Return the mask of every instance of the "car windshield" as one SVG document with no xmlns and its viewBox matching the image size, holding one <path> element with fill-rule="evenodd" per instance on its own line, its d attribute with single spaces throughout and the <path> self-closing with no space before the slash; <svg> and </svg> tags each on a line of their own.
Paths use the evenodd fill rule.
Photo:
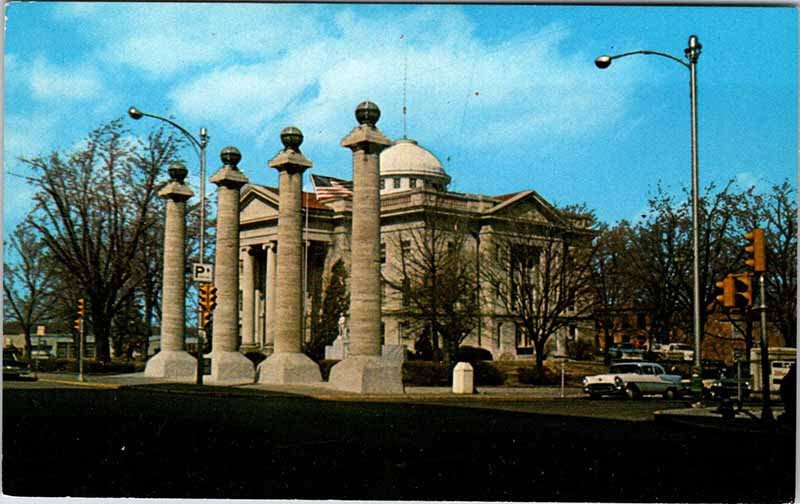
<svg viewBox="0 0 800 504">
<path fill-rule="evenodd" d="M 3 361 L 6 362 L 15 362 L 17 361 L 16 354 L 13 352 L 8 350 L 4 350 L 3 353 Z"/>
<path fill-rule="evenodd" d="M 679 344 L 674 347 L 678 350 L 685 351 L 692 351 L 693 349 L 690 345 L 684 344 Z"/>
</svg>

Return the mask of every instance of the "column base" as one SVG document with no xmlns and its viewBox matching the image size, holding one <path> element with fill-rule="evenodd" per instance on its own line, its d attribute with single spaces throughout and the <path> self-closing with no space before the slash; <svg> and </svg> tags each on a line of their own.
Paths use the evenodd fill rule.
<svg viewBox="0 0 800 504">
<path fill-rule="evenodd" d="M 211 374 L 204 378 L 204 382 L 213 385 L 231 385 L 250 384 L 255 382 L 255 371 L 253 363 L 246 357 L 238 351 L 217 351 L 210 354 L 207 358 L 211 358 Z"/>
<path fill-rule="evenodd" d="M 402 381 L 402 365 L 398 362 L 388 361 L 374 356 L 351 356 L 333 366 L 330 373 L 329 382 L 333 388 L 344 391 L 367 394 L 404 394 L 404 387 Z"/>
<path fill-rule="evenodd" d="M 244 344 L 240 345 L 240 350 L 239 348 L 240 353 L 244 354 L 252 352 L 259 352 L 260 348 L 257 344 L 253 343 L 251 344 Z"/>
<path fill-rule="evenodd" d="M 274 353 L 270 356 L 258 366 L 258 382 L 268 384 L 303 384 L 318 383 L 322 382 L 320 370 L 318 365 L 306 355 L 302 353 L 295 353 L 282 352 L 278 353 Z"/>
<path fill-rule="evenodd" d="M 184 350 L 170 351 L 162 350 L 156 354 L 147 361 L 144 373 L 146 377 L 153 378 L 161 378 L 172 381 L 187 382 L 194 382 L 196 378 L 197 366 L 197 360 Z"/>
</svg>

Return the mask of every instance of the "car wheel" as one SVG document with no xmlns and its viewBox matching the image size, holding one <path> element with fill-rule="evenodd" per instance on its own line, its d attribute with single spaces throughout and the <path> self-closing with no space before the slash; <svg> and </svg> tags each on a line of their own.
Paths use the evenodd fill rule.
<svg viewBox="0 0 800 504">
<path fill-rule="evenodd" d="M 670 400 L 674 400 L 677 396 L 677 390 L 673 388 L 670 388 L 665 391 L 663 395 L 665 399 Z"/>
<path fill-rule="evenodd" d="M 627 398 L 632 399 L 637 399 L 641 397 L 641 394 L 638 388 L 634 385 L 630 385 L 626 387 L 625 391 Z"/>
</svg>

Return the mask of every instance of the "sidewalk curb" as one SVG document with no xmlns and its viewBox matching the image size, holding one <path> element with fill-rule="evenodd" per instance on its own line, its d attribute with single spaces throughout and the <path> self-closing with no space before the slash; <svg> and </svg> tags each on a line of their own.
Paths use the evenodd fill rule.
<svg viewBox="0 0 800 504">
<path fill-rule="evenodd" d="M 75 380 L 61 380 L 45 378 L 38 378 L 37 381 L 47 383 L 53 383 L 69 385 L 74 385 L 78 386 L 99 388 L 110 389 L 118 389 L 122 385 L 118 384 L 99 383 L 93 382 L 83 382 Z"/>
</svg>

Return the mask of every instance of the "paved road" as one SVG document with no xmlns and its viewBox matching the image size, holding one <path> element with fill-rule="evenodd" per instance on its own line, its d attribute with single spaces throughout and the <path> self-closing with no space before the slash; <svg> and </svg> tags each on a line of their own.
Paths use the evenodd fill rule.
<svg viewBox="0 0 800 504">
<path fill-rule="evenodd" d="M 316 399 L 289 394 L 248 389 L 200 388 L 145 386 L 115 390 L 81 387 L 45 388 L 41 385 L 6 386 L 3 395 L 3 492 L 12 495 L 247 498 L 479 500 L 678 501 L 784 501 L 794 496 L 794 436 L 786 433 L 739 433 L 666 426 L 647 421 L 623 421 L 556 414 L 555 407 L 571 409 L 614 408 L 618 401 L 552 400 L 526 401 L 526 411 L 500 411 L 455 405 L 356 402 Z M 660 399 L 637 402 L 635 408 L 659 407 Z"/>
</svg>

